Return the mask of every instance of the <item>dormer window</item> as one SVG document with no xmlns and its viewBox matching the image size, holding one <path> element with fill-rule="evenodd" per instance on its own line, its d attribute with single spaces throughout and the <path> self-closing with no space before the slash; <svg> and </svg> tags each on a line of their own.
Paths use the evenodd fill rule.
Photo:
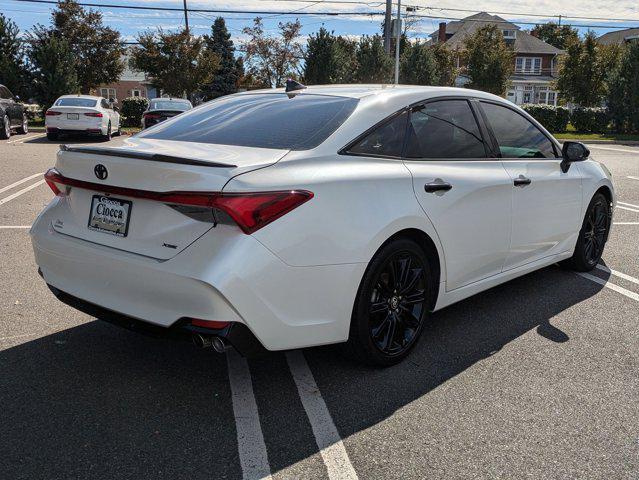
<svg viewBox="0 0 639 480">
<path fill-rule="evenodd" d="M 516 30 L 502 30 L 504 38 L 505 39 L 512 39 L 512 40 L 516 39 Z"/>
</svg>

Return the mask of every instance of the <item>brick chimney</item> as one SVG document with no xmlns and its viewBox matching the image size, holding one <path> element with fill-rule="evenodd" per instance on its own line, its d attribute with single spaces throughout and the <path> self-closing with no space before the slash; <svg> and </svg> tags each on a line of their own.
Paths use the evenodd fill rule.
<svg viewBox="0 0 639 480">
<path fill-rule="evenodd" d="M 439 22 L 438 39 L 438 43 L 445 43 L 447 39 L 446 34 L 446 24 L 445 22 L 441 22 L 440 24 Z"/>
</svg>

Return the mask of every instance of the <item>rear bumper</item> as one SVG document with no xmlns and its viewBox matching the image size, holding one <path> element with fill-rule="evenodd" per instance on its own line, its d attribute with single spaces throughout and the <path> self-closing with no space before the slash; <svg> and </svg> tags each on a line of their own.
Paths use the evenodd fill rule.
<svg viewBox="0 0 639 480">
<path fill-rule="evenodd" d="M 252 236 L 241 234 L 235 226 L 218 225 L 174 257 L 163 261 L 100 245 L 57 232 L 51 225 L 55 220 L 56 199 L 37 219 L 31 230 L 35 259 L 47 284 L 80 302 L 113 312 L 118 317 L 126 317 L 127 322 L 140 322 L 165 329 L 178 328 L 184 318 L 235 322 L 244 325 L 267 350 L 283 350 L 338 342 L 347 340 L 353 302 L 366 264 L 329 265 L 309 267 L 289 267 Z"/>
<path fill-rule="evenodd" d="M 223 338 L 235 348 L 242 355 L 248 357 L 258 357 L 264 355 L 268 352 L 247 327 L 243 324 L 235 322 L 224 328 L 216 330 L 201 328 L 191 325 L 189 319 L 180 319 L 169 327 L 163 327 L 117 313 L 113 311 L 85 301 L 60 290 L 51 285 L 47 284 L 52 293 L 62 302 L 78 310 L 96 318 L 131 331 L 155 338 L 167 338 L 182 341 L 191 341 L 194 334 L 214 335 Z"/>
<path fill-rule="evenodd" d="M 101 127 L 94 128 L 78 129 L 61 129 L 57 127 L 47 127 L 46 131 L 49 133 L 65 134 L 74 135 L 104 135 L 105 133 Z"/>
</svg>

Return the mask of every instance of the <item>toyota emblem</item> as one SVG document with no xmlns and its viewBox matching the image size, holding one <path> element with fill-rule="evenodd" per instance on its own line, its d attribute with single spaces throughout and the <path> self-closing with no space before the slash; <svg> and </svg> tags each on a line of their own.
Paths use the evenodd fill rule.
<svg viewBox="0 0 639 480">
<path fill-rule="evenodd" d="M 105 180 L 108 176 L 108 172 L 106 167 L 105 166 L 101 164 L 97 164 L 94 168 L 94 172 L 96 177 L 101 180 Z"/>
</svg>

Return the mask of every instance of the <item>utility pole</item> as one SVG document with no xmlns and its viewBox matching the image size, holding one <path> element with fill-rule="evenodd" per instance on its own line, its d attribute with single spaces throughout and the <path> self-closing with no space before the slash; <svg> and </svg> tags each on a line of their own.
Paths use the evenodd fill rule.
<svg viewBox="0 0 639 480">
<path fill-rule="evenodd" d="M 396 29 L 397 27 L 395 50 L 395 84 L 399 84 L 399 71 L 400 53 L 401 27 L 401 0 L 398 0 L 397 8 L 397 12 Z"/>
<path fill-rule="evenodd" d="M 183 4 L 185 23 L 185 29 L 188 35 L 189 32 L 188 15 L 187 3 L 187 0 L 183 0 Z"/>
<path fill-rule="evenodd" d="M 391 43 L 392 33 L 391 29 L 392 17 L 392 0 L 386 0 L 385 20 L 384 25 L 384 48 L 386 53 L 390 55 L 391 51 Z"/>
</svg>

